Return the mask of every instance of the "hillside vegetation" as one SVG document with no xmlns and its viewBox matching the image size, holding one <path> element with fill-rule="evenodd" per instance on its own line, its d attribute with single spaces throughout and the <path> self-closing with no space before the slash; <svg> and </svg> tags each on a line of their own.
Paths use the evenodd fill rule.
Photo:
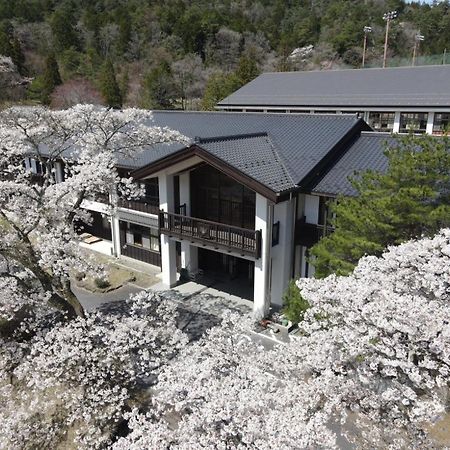
<svg viewBox="0 0 450 450">
<path fill-rule="evenodd" d="M 408 4 L 401 0 L 232 0 L 168 0 L 164 2 L 152 0 L 16 0 L 0 0 L 0 54 L 11 57 L 21 75 L 35 78 L 22 100 L 51 104 L 56 107 L 65 107 L 78 102 L 106 103 L 116 107 L 123 105 L 156 108 L 211 109 L 216 101 L 250 80 L 262 71 L 326 69 L 341 67 L 360 67 L 362 54 L 363 26 L 370 25 L 373 29 L 368 40 L 367 65 L 380 65 L 383 51 L 385 22 L 382 17 L 385 12 L 395 9 L 400 15 L 392 24 L 389 43 L 389 56 L 392 65 L 397 57 L 411 58 L 415 33 L 421 32 L 425 37 L 419 49 L 421 55 L 443 55 L 450 42 L 450 5 L 448 0 L 431 5 L 416 3 Z"/>
</svg>

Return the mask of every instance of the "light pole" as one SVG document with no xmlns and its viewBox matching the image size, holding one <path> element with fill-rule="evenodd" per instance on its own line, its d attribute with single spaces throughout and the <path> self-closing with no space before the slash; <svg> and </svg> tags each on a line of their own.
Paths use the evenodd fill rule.
<svg viewBox="0 0 450 450">
<path fill-rule="evenodd" d="M 420 34 L 420 30 L 419 33 L 415 35 L 414 42 L 414 48 L 413 53 L 412 66 L 415 66 L 417 51 L 421 41 L 422 41 L 425 39 L 423 35 Z"/>
<path fill-rule="evenodd" d="M 398 15 L 397 11 L 392 11 L 385 13 L 383 16 L 383 20 L 387 21 L 386 22 L 386 31 L 385 40 L 384 51 L 383 64 L 383 68 L 387 67 L 386 66 L 387 53 L 388 43 L 389 26 L 391 21 L 395 19 Z"/>
<path fill-rule="evenodd" d="M 365 60 L 367 45 L 367 41 L 368 33 L 369 35 L 372 31 L 372 27 L 366 26 L 365 26 L 363 30 L 364 32 L 364 38 L 363 51 L 362 64 L 362 68 L 366 67 L 365 66 Z"/>
</svg>

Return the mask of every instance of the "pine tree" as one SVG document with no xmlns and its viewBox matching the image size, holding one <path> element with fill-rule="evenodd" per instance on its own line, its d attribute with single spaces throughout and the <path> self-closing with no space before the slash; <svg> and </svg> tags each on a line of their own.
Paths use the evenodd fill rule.
<svg viewBox="0 0 450 450">
<path fill-rule="evenodd" d="M 319 241 L 311 250 L 311 262 L 316 268 L 316 277 L 323 277 L 333 273 L 345 275 L 351 272 L 361 257 L 367 254 L 379 256 L 387 246 L 401 243 L 410 239 L 435 235 L 441 228 L 450 226 L 450 142 L 448 137 L 438 138 L 430 136 L 411 136 L 397 138 L 397 145 L 392 144 L 385 150 L 389 165 L 386 174 L 368 172 L 352 182 L 358 194 L 356 197 L 340 197 L 332 208 L 336 218 L 334 222 L 335 232 Z"/>
<path fill-rule="evenodd" d="M 259 70 L 255 60 L 255 55 L 249 54 L 249 55 L 240 57 L 239 65 L 236 71 L 236 75 L 242 85 L 247 84 L 259 75 Z"/>
<path fill-rule="evenodd" d="M 108 59 L 104 64 L 101 71 L 100 78 L 100 90 L 103 97 L 107 105 L 113 108 L 118 109 L 122 108 L 122 96 L 120 88 L 118 83 L 116 77 L 112 61 Z"/>
<path fill-rule="evenodd" d="M 161 109 L 172 109 L 176 98 L 176 91 L 170 66 L 166 61 L 162 61 L 159 65 L 151 70 L 144 79 L 143 88 L 144 86 L 144 106 L 148 108 Z"/>
<path fill-rule="evenodd" d="M 42 103 L 46 104 L 50 104 L 50 97 L 52 93 L 57 86 L 62 84 L 62 80 L 59 72 L 59 68 L 54 54 L 52 53 L 47 56 L 45 68 L 44 72 L 42 76 L 42 84 L 41 99 Z"/>
</svg>

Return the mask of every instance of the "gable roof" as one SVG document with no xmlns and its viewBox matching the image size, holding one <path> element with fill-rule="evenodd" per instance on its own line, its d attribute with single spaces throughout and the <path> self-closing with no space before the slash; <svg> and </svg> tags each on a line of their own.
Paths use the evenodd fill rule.
<svg viewBox="0 0 450 450">
<path fill-rule="evenodd" d="M 357 193 L 350 182 L 348 177 L 354 177 L 358 174 L 370 170 L 378 172 L 385 172 L 388 167 L 388 160 L 384 153 L 386 144 L 391 144 L 396 142 L 394 137 L 388 133 L 372 132 L 362 132 L 360 136 L 342 157 L 316 185 L 312 190 L 312 192 L 334 196 L 339 195 L 355 196 Z"/>
<path fill-rule="evenodd" d="M 450 107 L 450 65 L 426 66 L 391 68 L 355 69 L 324 71 L 264 73 L 218 103 L 218 107 L 242 106 L 305 107 L 356 107 Z"/>
<path fill-rule="evenodd" d="M 155 111 L 154 116 L 154 125 L 165 126 L 179 131 L 197 144 L 190 149 L 199 152 L 199 148 L 250 178 L 271 190 L 278 193 L 298 185 L 334 153 L 342 150 L 349 136 L 357 136 L 362 129 L 370 129 L 367 124 L 353 115 L 331 115 L 240 113 Z M 130 169 L 136 169 L 133 175 L 137 178 L 148 177 L 165 163 L 171 164 L 176 156 L 184 157 L 186 150 L 185 146 L 174 144 L 157 146 L 141 153 L 137 158 L 119 161 L 121 166 Z"/>
<path fill-rule="evenodd" d="M 275 192 L 281 192 L 293 189 L 296 185 L 285 166 L 281 157 L 267 133 L 261 133 L 261 134 L 234 136 L 205 139 L 200 139 L 197 144 L 200 147 L 224 161 L 228 163 L 243 173 L 262 184 L 268 187 Z"/>
</svg>

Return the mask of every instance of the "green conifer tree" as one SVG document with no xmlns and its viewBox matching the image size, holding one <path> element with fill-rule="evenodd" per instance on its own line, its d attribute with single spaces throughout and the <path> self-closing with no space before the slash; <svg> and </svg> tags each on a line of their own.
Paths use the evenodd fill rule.
<svg viewBox="0 0 450 450">
<path fill-rule="evenodd" d="M 50 97 L 52 93 L 57 86 L 62 84 L 62 80 L 60 74 L 58 64 L 54 54 L 50 53 L 46 59 L 45 69 L 43 74 L 41 78 L 37 83 L 40 88 L 41 92 L 40 96 L 42 103 L 46 104 L 50 104 Z"/>
<path fill-rule="evenodd" d="M 143 106 L 156 109 L 172 109 L 176 99 L 176 91 L 170 66 L 167 61 L 162 61 L 159 65 L 152 69 L 146 76 L 143 83 L 144 93 L 144 97 Z"/>
<path fill-rule="evenodd" d="M 251 81 L 259 75 L 259 70 L 255 60 L 255 56 L 251 53 L 248 55 L 242 56 L 239 61 L 239 65 L 236 71 L 236 75 L 241 85 L 245 85 Z"/>
<path fill-rule="evenodd" d="M 122 108 L 122 100 L 123 102 L 121 91 L 118 83 L 116 77 L 112 61 L 108 59 L 104 64 L 101 71 L 100 76 L 100 90 L 103 97 L 107 105 L 113 108 L 118 109 Z"/>
<path fill-rule="evenodd" d="M 380 255 L 387 246 L 399 244 L 410 239 L 433 235 L 441 228 L 450 226 L 450 142 L 448 137 L 438 138 L 431 136 L 415 136 L 397 137 L 397 145 L 390 144 L 386 151 L 389 164 L 386 174 L 371 172 L 363 173 L 359 179 L 351 181 L 359 194 L 355 197 L 342 197 L 333 205 L 335 232 L 320 240 L 311 250 L 311 262 L 315 267 L 317 277 L 323 277 L 333 273 L 345 275 L 351 272 L 361 257 L 365 255 Z"/>
</svg>

